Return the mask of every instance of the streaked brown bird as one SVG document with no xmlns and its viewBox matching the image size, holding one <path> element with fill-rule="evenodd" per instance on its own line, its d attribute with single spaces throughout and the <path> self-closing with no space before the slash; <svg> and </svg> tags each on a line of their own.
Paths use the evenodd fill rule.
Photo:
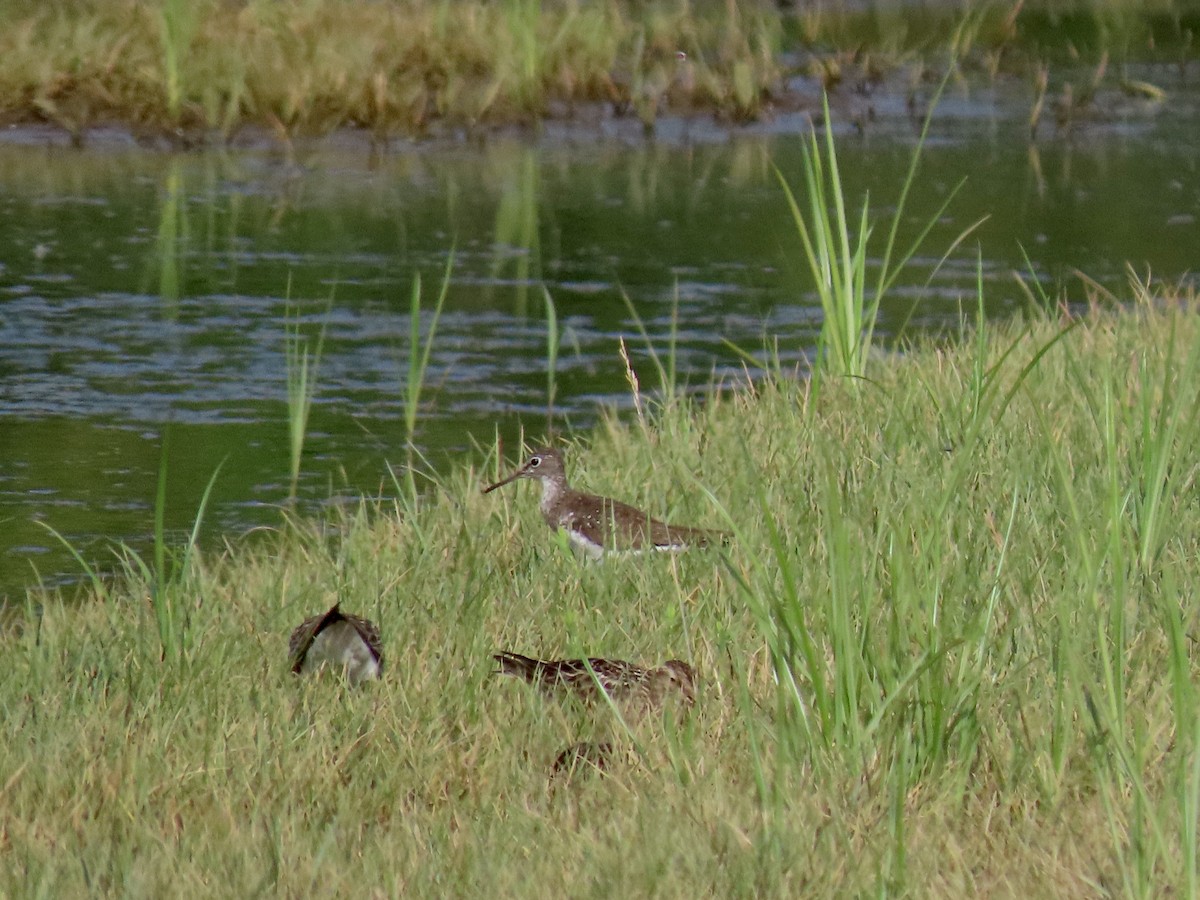
<svg viewBox="0 0 1200 900">
<path fill-rule="evenodd" d="M 383 663 L 381 638 L 377 626 L 364 618 L 341 612 L 339 603 L 335 603 L 328 611 L 308 618 L 292 631 L 289 642 L 289 655 L 291 670 L 297 674 L 307 674 L 327 665 L 342 671 L 352 685 L 379 677 Z"/>
<path fill-rule="evenodd" d="M 523 465 L 508 477 L 483 489 L 485 494 L 520 478 L 539 479 L 542 486 L 540 510 L 544 519 L 552 529 L 564 528 L 572 545 L 594 559 L 613 553 L 640 553 L 648 550 L 675 551 L 727 541 L 728 535 L 720 531 L 674 526 L 655 519 L 640 509 L 616 500 L 572 489 L 568 483 L 562 456 L 554 449 L 545 448 L 535 451 Z"/>
<path fill-rule="evenodd" d="M 499 674 L 516 677 L 538 686 L 549 695 L 572 695 L 589 704 L 603 701 L 600 695 L 601 689 L 625 713 L 641 713 L 659 709 L 677 693 L 684 706 L 691 707 L 695 700 L 696 674 L 692 666 L 680 660 L 669 660 L 657 667 L 645 667 L 621 660 L 597 658 L 544 661 L 506 651 L 493 655 L 500 665 Z"/>
</svg>

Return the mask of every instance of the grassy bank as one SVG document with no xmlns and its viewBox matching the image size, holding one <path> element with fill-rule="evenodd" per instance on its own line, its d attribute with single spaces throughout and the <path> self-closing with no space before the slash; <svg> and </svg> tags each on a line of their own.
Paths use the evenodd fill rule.
<svg viewBox="0 0 1200 900">
<path fill-rule="evenodd" d="M 283 139 L 345 127 L 366 129 L 377 139 L 425 133 L 435 127 L 465 128 L 573 115 L 583 106 L 637 117 L 649 125 L 662 113 L 712 112 L 733 121 L 757 118 L 780 108 L 812 107 L 822 86 L 862 91 L 903 67 L 917 84 L 934 70 L 1029 73 L 1061 60 L 1194 58 L 1198 17 L 1175 1 L 1096 0 L 1067 4 L 1043 0 L 1007 3 L 871 4 L 869 9 L 833 1 L 784 5 L 754 0 L 706 3 L 666 0 L 600 2 L 417 0 L 397 2 L 230 0 L 76 0 L 62 5 L 0 0 L 0 121 L 56 123 L 81 141 L 89 128 L 113 123 L 186 142 L 229 139 L 246 125 L 269 129 Z"/>
<path fill-rule="evenodd" d="M 3 636 L 0 702 L 10 738 L 0 745 L 0 892 L 7 896 L 477 895 L 794 896 L 869 894 L 1082 896 L 1196 894 L 1200 769 L 1196 644 L 1200 335 L 1195 302 L 1141 295 L 1131 309 L 986 327 L 947 347 L 927 342 L 906 357 L 871 360 L 865 380 L 824 379 L 816 387 L 772 377 L 747 390 L 714 394 L 699 408 L 670 403 L 651 423 L 612 424 L 570 455 L 575 480 L 685 522 L 731 528 L 730 549 L 584 565 L 558 546 L 537 515 L 534 488 L 515 486 L 484 498 L 478 488 L 502 470 L 497 459 L 450 474 L 425 498 L 255 538 L 222 554 L 200 554 L 165 593 L 135 582 L 78 606 L 47 600 Z M 650 661 L 692 659 L 704 677 L 694 714 L 646 724 L 621 740 L 632 754 L 608 777 L 547 785 L 548 766 L 562 747 L 593 734 L 623 734 L 604 712 L 596 720 L 489 675 L 496 648 L 554 656 L 587 653 Z M 299 682 L 286 671 L 288 629 L 335 598 L 383 627 L 385 680 L 351 692 L 331 678 Z M 159 611 L 169 603 L 174 639 L 166 653 Z"/>
</svg>

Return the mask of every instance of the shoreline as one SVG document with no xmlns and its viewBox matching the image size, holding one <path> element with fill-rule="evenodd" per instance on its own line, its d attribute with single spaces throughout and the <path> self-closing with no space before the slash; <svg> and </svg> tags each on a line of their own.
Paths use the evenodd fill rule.
<svg viewBox="0 0 1200 900">
<path fill-rule="evenodd" d="M 1048 102 L 1085 107 L 1098 91 L 1116 87 L 1162 100 L 1154 84 L 1126 77 L 1125 70 L 1147 64 L 1190 66 L 1199 56 L 1187 36 L 1200 17 L 1119 5 L 1056 18 L 1035 1 L 1012 8 L 936 6 L 907 15 L 904 5 L 865 12 L 733 4 L 724 13 L 661 2 L 639 7 L 618 2 L 596 9 L 419 2 L 404 10 L 381 3 L 343 9 L 333 0 L 322 0 L 289 12 L 263 2 L 141 5 L 125 0 L 93 0 L 72 20 L 30 11 L 0 38 L 0 124 L 5 130 L 54 126 L 75 146 L 127 137 L 165 150 L 223 146 L 284 146 L 350 130 L 379 149 L 393 142 L 475 142 L 505 133 L 533 134 L 547 123 L 568 123 L 595 130 L 620 121 L 619 131 L 652 135 L 661 120 L 710 122 L 722 130 L 751 124 L 769 129 L 773 119 L 819 110 L 823 91 L 829 92 L 838 119 L 870 126 L 872 94 L 901 95 L 916 118 L 924 95 L 946 75 L 987 84 L 1014 80 Z M 1077 69 L 1071 84 L 1059 84 L 1063 70 Z M 885 36 L 893 25 L 901 37 Z"/>
<path fill-rule="evenodd" d="M 589 143 L 598 140 L 630 144 L 657 143 L 668 145 L 720 143 L 741 135 L 767 137 L 806 134 L 810 125 L 824 127 L 820 84 L 809 81 L 788 91 L 786 98 L 752 122 L 730 122 L 710 110 L 682 114 L 664 113 L 650 127 L 627 115 L 618 115 L 605 103 L 580 104 L 562 114 L 525 122 L 492 123 L 470 127 L 449 122 L 437 123 L 421 135 L 394 134 L 382 139 L 366 127 L 342 126 L 325 133 L 289 136 L 259 124 L 247 123 L 226 137 L 214 131 L 176 132 L 140 128 L 115 120 L 75 132 L 53 122 L 10 123 L 0 127 L 0 146 L 112 151 L 136 148 L 166 153 L 196 151 L 279 152 L 286 157 L 326 149 L 384 156 L 405 152 L 434 152 L 506 141 L 557 146 Z M 1148 119 L 1170 110 L 1170 98 L 1190 89 L 1191 81 L 1168 64 L 1144 67 L 1147 77 L 1156 79 L 1106 84 L 1073 109 L 1064 107 L 1078 78 L 1090 76 L 1090 69 L 1077 69 L 1032 128 L 1030 109 L 1038 101 L 1034 86 L 1019 77 L 1001 76 L 988 82 L 962 82 L 949 90 L 934 114 L 933 128 L 986 118 L 1030 131 L 1030 141 L 1067 136 L 1079 130 L 1093 131 L 1124 120 Z M 839 134 L 906 133 L 916 136 L 938 84 L 925 81 L 916 89 L 881 84 L 869 93 L 839 88 L 828 97 Z"/>
</svg>

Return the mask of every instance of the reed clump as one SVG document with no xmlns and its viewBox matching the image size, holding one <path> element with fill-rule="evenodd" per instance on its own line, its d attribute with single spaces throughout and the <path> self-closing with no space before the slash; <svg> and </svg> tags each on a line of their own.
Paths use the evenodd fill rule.
<svg viewBox="0 0 1200 900">
<path fill-rule="evenodd" d="M 0 786 L 5 804 L 0 892 L 8 896 L 488 893 L 512 896 L 597 892 L 686 896 L 1195 894 L 1200 793 L 1197 631 L 1200 335 L 1196 296 L 1132 284 L 1128 306 L 965 326 L 961 341 L 921 340 L 903 356 L 869 358 L 864 378 L 801 383 L 773 374 L 736 390 L 710 389 L 701 405 L 667 392 L 630 425 L 611 419 L 590 444 L 570 448 L 579 486 L 624 498 L 657 515 L 732 530 L 729 548 L 584 564 L 549 536 L 528 490 L 483 497 L 478 489 L 502 469 L 498 453 L 441 477 L 432 493 L 299 521 L 221 552 L 191 551 L 171 602 L 187 623 L 187 653 L 165 662 L 150 573 L 131 566 L 124 581 L 79 604 L 35 596 L 3 640 L 0 704 L 13 739 L 0 743 Z M 615 729 L 605 708 L 583 711 L 491 674 L 498 649 L 549 657 L 592 655 L 652 662 L 681 656 L 701 673 L 694 710 Z M 287 669 L 290 628 L 335 601 L 381 626 L 388 666 L 381 681 L 353 691 L 334 678 L 297 679 Z M 564 747 L 617 735 L 606 775 L 551 780 L 550 767 Z"/>
<path fill-rule="evenodd" d="M 820 87 L 870 93 L 872 85 L 901 69 L 920 82 L 930 65 L 940 70 L 1030 73 L 1052 61 L 1101 58 L 1135 59 L 1148 53 L 1185 60 L 1194 56 L 1195 16 L 1172 0 L 1152 5 L 1094 0 L 1065 15 L 1049 0 L 1010 4 L 876 5 L 829 3 L 778 4 L 761 0 L 693 4 L 687 0 L 618 0 L 585 4 L 566 0 L 408 0 L 404 2 L 233 0 L 80 0 L 51 4 L 0 0 L 0 122 L 54 122 L 81 142 L 91 127 L 113 124 L 183 143 L 229 140 L 248 125 L 267 130 L 283 141 L 342 128 L 363 128 L 376 140 L 563 117 L 594 106 L 613 114 L 635 116 L 650 128 L 661 114 L 713 113 L 729 122 L 757 119 L 779 108 L 816 107 Z"/>
<path fill-rule="evenodd" d="M 42 118 L 75 130 L 114 119 L 142 126 L 230 135 L 247 123 L 274 128 L 286 136 L 324 133 L 338 127 L 362 127 L 380 136 L 420 133 L 434 122 L 463 125 L 530 120 L 545 115 L 553 104 L 601 102 L 621 112 L 663 106 L 714 108 L 732 115 L 753 115 L 779 74 L 773 35 L 777 21 L 749 3 L 703 13 L 682 2 L 577 4 L 511 0 L 496 4 L 435 0 L 401 3 L 365 3 L 331 0 L 309 3 L 217 2 L 145 4 L 126 0 L 95 0 L 47 7 L 7 2 L 9 26 L 0 37 L 0 114 L 9 119 Z"/>
</svg>

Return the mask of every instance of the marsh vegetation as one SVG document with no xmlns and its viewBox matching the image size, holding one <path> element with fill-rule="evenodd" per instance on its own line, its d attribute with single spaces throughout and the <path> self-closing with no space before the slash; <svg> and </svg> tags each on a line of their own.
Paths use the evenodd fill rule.
<svg viewBox="0 0 1200 900">
<path fill-rule="evenodd" d="M 715 114 L 726 123 L 744 122 L 799 107 L 816 112 L 822 88 L 863 92 L 886 80 L 909 92 L 948 73 L 1037 80 L 1048 67 L 1113 59 L 1110 81 L 1142 89 L 1121 67 L 1149 58 L 1183 63 L 1194 58 L 1198 15 L 1178 0 L 1142 2 L 1023 0 L 1001 3 L 861 4 L 836 0 L 789 4 L 752 0 L 706 3 L 663 0 L 580 3 L 563 0 L 419 0 L 373 3 L 321 0 L 315 2 L 78 0 L 53 5 L 5 0 L 0 3 L 0 116 L 9 122 L 50 122 L 82 141 L 92 127 L 119 124 L 146 138 L 182 143 L 229 141 L 249 125 L 282 141 L 341 128 L 362 129 L 375 140 L 576 116 L 629 115 L 651 127 L 660 115 Z"/>
</svg>

